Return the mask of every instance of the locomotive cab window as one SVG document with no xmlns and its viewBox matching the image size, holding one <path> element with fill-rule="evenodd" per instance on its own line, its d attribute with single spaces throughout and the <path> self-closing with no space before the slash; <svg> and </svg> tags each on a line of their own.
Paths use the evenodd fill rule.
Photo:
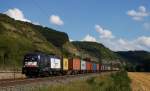
<svg viewBox="0 0 150 91">
<path fill-rule="evenodd" d="M 24 59 L 24 66 L 28 66 L 33 67 L 38 66 L 38 57 L 35 55 L 29 54 L 25 56 Z"/>
</svg>

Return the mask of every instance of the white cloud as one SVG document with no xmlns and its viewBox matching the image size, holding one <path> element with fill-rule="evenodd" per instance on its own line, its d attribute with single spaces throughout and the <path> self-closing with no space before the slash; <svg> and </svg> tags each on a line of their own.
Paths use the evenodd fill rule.
<svg viewBox="0 0 150 91">
<path fill-rule="evenodd" d="M 143 25 L 146 30 L 150 30 L 150 23 L 149 22 L 145 22 Z"/>
<path fill-rule="evenodd" d="M 133 40 L 126 40 L 121 38 L 117 39 L 119 38 L 109 39 L 105 40 L 107 39 L 99 39 L 99 42 L 102 43 L 107 47 L 114 51 L 122 51 L 137 50 L 143 50 L 150 51 L 150 37 L 142 36 L 140 37 L 139 37 Z"/>
<path fill-rule="evenodd" d="M 138 38 L 137 41 L 138 44 L 145 47 L 150 49 L 150 37 L 142 36 Z"/>
<path fill-rule="evenodd" d="M 120 51 L 133 50 L 132 45 L 130 44 L 126 41 L 122 39 L 118 39 L 114 38 L 116 39 L 106 39 L 108 40 L 104 39 L 100 39 L 99 42 L 103 44 L 110 49 L 114 51 Z"/>
<path fill-rule="evenodd" d="M 84 37 L 82 41 L 87 41 L 96 42 L 96 38 L 88 34 L 85 36 L 85 39 Z"/>
<path fill-rule="evenodd" d="M 139 21 L 143 20 L 144 17 L 149 16 L 149 12 L 147 12 L 145 6 L 141 6 L 137 9 L 139 10 L 131 10 L 127 11 L 127 15 L 132 17 L 133 20 Z"/>
<path fill-rule="evenodd" d="M 102 38 L 111 39 L 115 37 L 113 36 L 111 31 L 103 28 L 99 25 L 96 25 L 95 27 L 96 31 L 100 34 L 100 38 Z"/>
<path fill-rule="evenodd" d="M 12 18 L 15 18 L 13 19 L 18 20 L 28 22 L 32 22 L 30 20 L 26 19 L 23 13 L 20 9 L 16 8 L 12 8 L 14 9 L 9 9 L 5 12 L 3 13 L 5 14 Z"/>
<path fill-rule="evenodd" d="M 33 22 L 34 25 L 42 25 L 38 22 Z"/>
<path fill-rule="evenodd" d="M 122 51 L 137 50 L 145 50 L 150 51 L 150 37 L 142 36 L 137 38 L 133 40 L 129 40 L 115 37 L 112 33 L 111 31 L 104 29 L 100 26 L 98 25 L 95 26 L 97 33 L 98 31 L 100 35 L 98 36 L 100 36 L 98 40 L 97 38 L 97 42 L 99 42 L 103 44 L 107 47 L 114 51 Z"/>
<path fill-rule="evenodd" d="M 64 23 L 59 16 L 55 15 L 51 15 L 50 17 L 50 21 L 52 24 L 59 25 L 63 25 Z"/>
<path fill-rule="evenodd" d="M 71 42 L 75 40 L 71 39 L 69 39 L 70 42 L 71 40 Z"/>
</svg>

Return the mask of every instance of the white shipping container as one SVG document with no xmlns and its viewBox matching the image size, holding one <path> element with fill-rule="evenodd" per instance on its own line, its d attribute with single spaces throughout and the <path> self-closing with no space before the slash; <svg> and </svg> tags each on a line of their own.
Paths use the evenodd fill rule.
<svg viewBox="0 0 150 91">
<path fill-rule="evenodd" d="M 102 65 L 101 68 L 101 70 L 105 71 L 106 69 L 105 70 L 105 65 Z"/>
<path fill-rule="evenodd" d="M 57 58 L 51 58 L 51 68 L 54 69 L 60 69 L 61 67 L 61 62 L 60 64 L 61 60 Z"/>
<path fill-rule="evenodd" d="M 111 68 L 112 67 L 108 66 L 108 70 L 111 70 Z"/>
<path fill-rule="evenodd" d="M 86 70 L 86 61 L 81 60 L 81 70 Z"/>
</svg>

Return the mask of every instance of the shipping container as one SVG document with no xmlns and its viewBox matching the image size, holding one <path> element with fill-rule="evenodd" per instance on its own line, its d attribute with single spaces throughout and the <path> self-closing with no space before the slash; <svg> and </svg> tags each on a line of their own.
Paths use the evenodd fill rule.
<svg viewBox="0 0 150 91">
<path fill-rule="evenodd" d="M 99 64 L 99 71 L 103 70 L 101 68 L 101 66 L 103 65 Z"/>
<path fill-rule="evenodd" d="M 73 61 L 73 69 L 76 70 L 80 70 L 80 59 L 78 58 L 74 58 Z"/>
<path fill-rule="evenodd" d="M 107 66 L 105 64 L 104 66 L 104 70 L 106 71 L 107 70 Z"/>
<path fill-rule="evenodd" d="M 92 69 L 92 63 L 90 62 L 86 62 L 86 69 L 87 71 L 91 71 Z"/>
<path fill-rule="evenodd" d="M 90 69 L 90 62 L 86 62 L 86 70 L 89 71 Z"/>
<path fill-rule="evenodd" d="M 111 65 L 107 64 L 103 64 L 103 70 L 107 71 L 111 70 Z"/>
<path fill-rule="evenodd" d="M 97 71 L 101 70 L 100 69 L 100 67 L 98 63 L 97 65 Z"/>
<path fill-rule="evenodd" d="M 109 70 L 111 70 L 111 66 L 107 66 L 107 70 L 111 71 Z"/>
<path fill-rule="evenodd" d="M 101 70 L 104 71 L 105 69 L 104 65 L 101 65 Z"/>
<path fill-rule="evenodd" d="M 82 60 L 81 61 L 81 70 L 86 70 L 86 61 Z"/>
<path fill-rule="evenodd" d="M 61 59 L 53 57 L 50 58 L 51 65 L 51 69 L 61 69 Z"/>
<path fill-rule="evenodd" d="M 90 71 L 94 70 L 93 69 L 93 64 L 94 63 L 90 62 Z"/>
<path fill-rule="evenodd" d="M 80 68 L 80 59 L 78 58 L 73 58 L 69 59 L 69 63 L 68 61 L 69 65 L 69 70 L 78 70 L 79 72 Z"/>
<path fill-rule="evenodd" d="M 63 70 L 68 70 L 68 59 L 67 58 L 63 58 Z"/>
<path fill-rule="evenodd" d="M 92 66 L 92 70 L 95 71 L 97 70 L 97 66 L 96 63 L 93 63 Z"/>
</svg>

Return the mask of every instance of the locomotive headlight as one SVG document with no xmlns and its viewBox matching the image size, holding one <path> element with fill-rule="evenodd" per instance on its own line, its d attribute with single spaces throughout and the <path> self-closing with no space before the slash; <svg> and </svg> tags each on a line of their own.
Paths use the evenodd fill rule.
<svg viewBox="0 0 150 91">
<path fill-rule="evenodd" d="M 25 66 L 37 66 L 37 62 L 25 62 Z"/>
</svg>

